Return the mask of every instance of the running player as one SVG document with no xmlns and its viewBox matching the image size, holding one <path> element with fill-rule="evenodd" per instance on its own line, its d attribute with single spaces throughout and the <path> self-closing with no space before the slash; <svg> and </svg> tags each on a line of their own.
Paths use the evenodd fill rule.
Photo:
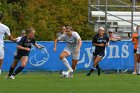
<svg viewBox="0 0 140 93">
<path fill-rule="evenodd" d="M 17 50 L 14 55 L 14 60 L 11 66 L 8 74 L 5 78 L 6 79 L 10 77 L 11 79 L 15 79 L 15 77 L 18 73 L 22 71 L 26 65 L 28 61 L 28 58 L 31 47 L 33 45 L 38 48 L 42 48 L 42 47 L 35 43 L 34 34 L 35 36 L 35 29 L 32 27 L 27 27 L 26 31 L 27 35 L 22 37 L 21 39 L 17 44 Z M 21 65 L 14 71 L 14 70 L 17 65 L 19 60 L 21 61 Z"/>
<path fill-rule="evenodd" d="M 6 25 L 2 24 L 3 17 L 3 13 L 0 13 L 0 76 L 1 74 L 1 70 L 4 56 L 4 40 L 3 40 L 5 36 L 5 33 L 7 35 L 9 40 L 14 41 L 16 41 L 16 38 L 13 38 L 11 35 L 10 30 Z"/>
<path fill-rule="evenodd" d="M 78 62 L 80 49 L 82 44 L 82 41 L 78 33 L 74 31 L 73 30 L 71 26 L 67 26 L 66 28 L 66 32 L 67 33 L 63 34 L 57 38 L 54 42 L 54 49 L 52 50 L 56 51 L 57 41 L 60 40 L 66 41 L 67 45 L 60 55 L 60 58 L 65 66 L 67 67 L 69 73 L 72 73 L 73 73 L 73 69 L 74 71 Z M 72 69 L 67 59 L 65 58 L 71 55 L 72 57 Z M 73 75 L 71 74 L 70 77 L 73 77 Z"/>
<path fill-rule="evenodd" d="M 104 33 L 105 29 L 102 27 L 101 26 L 98 30 L 98 34 L 97 34 L 93 37 L 92 44 L 94 47 L 95 45 L 95 52 L 93 52 L 93 58 L 94 62 L 93 66 L 92 66 L 90 71 L 89 72 L 88 74 L 87 72 L 87 76 L 90 76 L 92 72 L 96 69 L 98 70 L 98 75 L 100 75 L 100 69 L 98 63 L 101 61 L 105 54 L 105 48 L 108 44 L 109 46 L 109 38 L 106 34 L 105 36 Z"/>
</svg>

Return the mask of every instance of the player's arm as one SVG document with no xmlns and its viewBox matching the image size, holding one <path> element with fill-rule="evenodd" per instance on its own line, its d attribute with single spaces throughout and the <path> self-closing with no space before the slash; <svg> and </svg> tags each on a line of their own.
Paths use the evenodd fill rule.
<svg viewBox="0 0 140 93">
<path fill-rule="evenodd" d="M 8 36 L 8 39 L 14 42 L 18 41 L 17 40 L 17 38 L 13 38 L 12 36 Z"/>
<path fill-rule="evenodd" d="M 78 39 L 78 45 L 75 51 L 75 54 L 78 54 L 78 52 L 80 49 L 82 45 L 82 40 L 80 39 L 82 38 Z"/>
<path fill-rule="evenodd" d="M 54 46 L 53 51 L 57 51 L 56 50 L 58 39 L 55 39 L 54 42 Z"/>
<path fill-rule="evenodd" d="M 17 38 L 13 38 L 11 35 L 10 30 L 11 29 L 7 28 L 5 34 L 6 32 L 6 34 L 8 37 L 8 39 L 14 42 L 18 41 L 17 40 Z"/>
<path fill-rule="evenodd" d="M 30 48 L 23 47 L 19 45 L 17 45 L 17 49 L 28 51 L 30 51 Z"/>
<path fill-rule="evenodd" d="M 95 46 L 104 46 L 106 45 L 102 43 L 98 44 L 97 41 L 97 37 L 95 35 L 92 40 L 92 45 Z"/>
<path fill-rule="evenodd" d="M 97 44 L 99 43 L 92 43 L 93 46 L 105 46 L 105 44 L 103 43 Z"/>
<path fill-rule="evenodd" d="M 39 45 L 36 43 L 35 42 L 34 46 L 40 49 L 43 48 L 45 47 Z"/>
<path fill-rule="evenodd" d="M 65 36 L 65 34 L 62 34 L 62 35 L 55 39 L 54 42 L 54 46 L 53 51 L 56 51 L 57 43 L 58 41 L 63 40 L 64 40 Z"/>
<path fill-rule="evenodd" d="M 22 46 L 24 43 L 24 38 L 20 38 L 22 39 L 17 43 L 17 49 L 21 50 L 30 51 L 30 48 L 27 48 Z"/>
<path fill-rule="evenodd" d="M 107 43 L 106 41 L 106 46 L 109 46 L 110 42 L 108 35 L 106 38 Z"/>
</svg>

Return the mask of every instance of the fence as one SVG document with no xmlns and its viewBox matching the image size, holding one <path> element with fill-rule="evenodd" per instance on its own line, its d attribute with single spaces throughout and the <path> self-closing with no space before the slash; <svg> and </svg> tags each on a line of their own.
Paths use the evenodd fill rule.
<svg viewBox="0 0 140 93">
<path fill-rule="evenodd" d="M 53 52 L 53 42 L 37 42 L 37 43 L 42 45 L 46 47 L 45 48 L 41 50 L 38 49 L 34 47 L 31 50 L 30 55 L 27 66 L 26 65 L 25 70 L 31 70 L 33 71 L 38 70 L 53 71 L 66 70 L 66 69 L 59 58 L 59 55 L 65 46 L 66 45 L 65 42 L 58 42 L 57 48 L 57 52 Z M 133 45 L 131 41 L 118 41 L 116 42 L 110 42 L 110 45 L 107 47 L 106 48 L 105 56 L 101 62 L 100 63 L 100 67 L 104 70 L 108 70 L 112 69 L 116 70 L 121 69 L 133 69 L 134 62 L 133 53 Z M 83 43 L 80 52 L 80 58 L 77 66 L 77 70 L 88 70 L 91 66 L 93 63 L 92 56 L 92 52 L 94 49 L 94 47 L 92 47 L 91 41 L 83 41 Z M 9 70 L 11 64 L 12 64 L 14 53 L 16 50 L 16 44 L 11 42 L 5 42 L 5 55 L 4 62 L 2 67 L 3 71 L 8 71 L 8 68 Z M 71 64 L 71 57 L 68 57 L 68 60 Z"/>
</svg>

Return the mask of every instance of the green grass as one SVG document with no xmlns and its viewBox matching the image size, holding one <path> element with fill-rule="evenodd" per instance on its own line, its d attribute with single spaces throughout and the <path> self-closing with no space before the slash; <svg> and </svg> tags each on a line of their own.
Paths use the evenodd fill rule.
<svg viewBox="0 0 140 93">
<path fill-rule="evenodd" d="M 76 73 L 74 74 L 74 78 L 60 78 L 60 75 L 57 73 L 50 74 L 50 73 L 42 73 L 36 72 L 38 73 L 34 73 L 20 74 L 18 75 L 15 80 L 8 79 L 6 80 L 4 79 L 5 75 L 6 74 L 1 75 L 0 78 L 0 93 L 139 93 L 140 87 L 140 76 L 136 75 L 126 74 L 101 74 L 101 76 L 97 76 L 96 74 L 93 74 L 89 77 L 85 76 L 85 73 Z"/>
</svg>

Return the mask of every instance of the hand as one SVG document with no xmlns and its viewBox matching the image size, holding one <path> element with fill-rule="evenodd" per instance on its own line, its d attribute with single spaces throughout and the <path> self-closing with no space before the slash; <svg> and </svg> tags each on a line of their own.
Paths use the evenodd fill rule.
<svg viewBox="0 0 140 93">
<path fill-rule="evenodd" d="M 29 51 L 30 51 L 30 48 L 24 48 L 24 50 Z"/>
<path fill-rule="evenodd" d="M 99 46 L 106 46 L 104 45 L 106 44 L 103 43 L 99 44 Z"/>
<path fill-rule="evenodd" d="M 106 43 L 106 46 L 109 46 L 109 43 Z"/>
<path fill-rule="evenodd" d="M 40 46 L 39 49 L 46 48 L 44 46 Z"/>
<path fill-rule="evenodd" d="M 73 52 L 77 55 L 78 55 L 79 49 L 77 49 Z"/>
<path fill-rule="evenodd" d="M 53 48 L 53 51 L 56 52 L 56 48 Z"/>
</svg>

